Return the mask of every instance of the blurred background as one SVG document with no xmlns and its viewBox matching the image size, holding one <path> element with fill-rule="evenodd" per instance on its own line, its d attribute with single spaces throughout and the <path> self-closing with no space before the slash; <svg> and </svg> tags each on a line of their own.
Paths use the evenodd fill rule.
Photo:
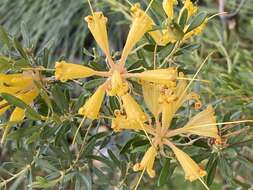
<svg viewBox="0 0 253 190">
<path fill-rule="evenodd" d="M 177 62 L 179 65 L 190 73 L 194 73 L 199 62 L 210 52 L 215 51 L 214 56 L 208 62 L 201 72 L 200 77 L 201 78 L 211 81 L 208 85 L 194 86 L 204 97 L 204 102 L 215 102 L 217 115 L 220 122 L 233 120 L 252 119 L 253 111 L 253 0 L 199 0 L 197 2 L 201 10 L 207 11 L 210 15 L 222 12 L 227 12 L 226 15 L 217 16 L 209 22 L 203 34 L 191 40 L 201 45 L 192 53 L 185 53 L 178 57 Z M 56 60 L 63 59 L 78 63 L 85 63 L 90 59 L 89 52 L 93 52 L 96 45 L 91 34 L 88 30 L 83 18 L 91 13 L 86 1 L 80 0 L 0 0 L 0 25 L 13 36 L 18 40 L 22 41 L 24 47 L 33 49 L 38 56 L 42 54 L 48 54 L 49 59 L 48 68 L 53 67 Z M 211 190 L 220 189 L 251 189 L 253 182 L 253 147 L 252 143 L 253 136 L 252 129 L 248 129 L 238 134 L 230 134 L 239 141 L 246 137 L 247 144 L 239 147 L 239 155 L 244 158 L 240 160 L 237 159 L 238 155 L 231 151 L 227 153 L 227 159 L 218 166 L 219 170 L 216 174 Z M 103 11 L 108 18 L 108 31 L 111 48 L 115 57 L 123 46 L 127 35 L 130 22 L 128 11 L 129 6 L 125 0 L 91 0 L 94 9 Z M 166 187 L 156 188 L 161 190 L 172 189 L 190 189 L 202 189 L 199 183 L 192 184 L 185 182 L 181 171 L 179 169 Z M 229 185 L 226 181 L 226 177 L 232 175 L 237 187 Z M 156 7 L 152 6 L 150 13 L 156 17 L 159 12 L 155 11 Z M 144 180 L 148 187 L 144 185 L 143 189 L 149 189 L 150 182 Z M 141 2 L 145 8 L 149 1 L 143 1 Z M 1 48 L 2 53 L 6 54 L 6 50 Z M 0 58 L 0 69 L 2 63 Z M 157 1 L 158 4 L 162 2 Z"/>
</svg>

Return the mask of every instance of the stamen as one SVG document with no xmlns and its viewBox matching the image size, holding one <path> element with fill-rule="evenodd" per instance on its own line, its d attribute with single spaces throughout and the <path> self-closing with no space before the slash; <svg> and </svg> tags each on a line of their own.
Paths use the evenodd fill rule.
<svg viewBox="0 0 253 190">
<path fill-rule="evenodd" d="M 244 123 L 251 122 L 249 123 L 253 122 L 253 120 L 240 120 L 238 121 L 224 122 L 210 124 L 195 126 L 193 127 L 200 127 L 211 126 L 218 125 L 231 124 L 235 124 Z"/>
<path fill-rule="evenodd" d="M 201 79 L 197 79 L 182 77 L 177 77 L 178 80 L 189 80 L 190 81 L 191 80 L 198 81 L 206 83 L 212 83 L 208 80 Z"/>
<path fill-rule="evenodd" d="M 87 117 L 83 117 L 83 118 L 78 127 L 76 131 L 72 142 L 72 147 L 74 144 L 78 133 L 86 118 Z"/>
<path fill-rule="evenodd" d="M 40 71 L 55 71 L 55 69 L 50 69 L 42 67 L 40 68 L 41 67 L 37 68 L 22 68 L 20 69 L 25 71 L 27 70 Z"/>
<path fill-rule="evenodd" d="M 208 21 L 217 16 L 224 15 L 228 14 L 228 12 L 219 12 L 221 13 L 217 13 L 207 18 L 208 20 Z"/>
<path fill-rule="evenodd" d="M 90 0 L 88 0 L 89 7 L 92 14 L 93 16 L 94 14 L 94 13 Z"/>
<path fill-rule="evenodd" d="M 140 121 L 138 121 L 142 128 L 145 134 L 149 141 L 151 146 L 155 147 L 152 142 L 152 141 L 147 132 L 143 125 L 144 124 Z"/>
<path fill-rule="evenodd" d="M 125 1 L 131 6 L 133 6 L 133 4 L 128 0 Z"/>
<path fill-rule="evenodd" d="M 208 59 L 214 52 L 211 52 L 211 53 L 207 55 L 207 56 L 200 66 L 199 68 L 193 77 L 190 81 L 189 83 L 183 92 L 181 96 L 183 97 L 189 88 L 192 83 L 195 79 L 202 68 L 207 61 Z"/>
<path fill-rule="evenodd" d="M 147 168 L 143 169 L 141 174 L 135 187 L 134 190 L 138 190 L 137 189 L 140 183 L 146 169 Z"/>
<path fill-rule="evenodd" d="M 198 178 L 203 185 L 207 190 L 211 190 L 209 188 L 203 180 L 202 178 Z"/>
<path fill-rule="evenodd" d="M 150 8 L 154 0 L 151 0 L 146 10 L 145 11 L 145 15 L 147 12 Z"/>
</svg>

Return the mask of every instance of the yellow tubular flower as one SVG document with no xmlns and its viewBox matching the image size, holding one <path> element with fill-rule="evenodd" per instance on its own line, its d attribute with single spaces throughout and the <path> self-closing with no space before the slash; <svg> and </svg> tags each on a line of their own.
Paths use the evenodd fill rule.
<svg viewBox="0 0 253 190">
<path fill-rule="evenodd" d="M 107 57 L 110 57 L 110 52 L 109 47 L 108 36 L 106 26 L 107 22 L 107 18 L 104 16 L 102 12 L 94 12 L 93 15 L 88 15 L 90 16 L 85 17 L 85 21 L 88 23 L 88 27 L 96 41 L 104 52 Z"/>
<path fill-rule="evenodd" d="M 216 123 L 216 118 L 214 114 L 214 110 L 213 110 L 212 106 L 208 106 L 206 109 L 199 113 L 195 116 L 191 118 L 189 122 L 182 128 L 178 129 L 181 133 L 185 133 L 198 135 L 208 137 L 212 137 L 218 139 L 220 138 L 218 134 L 218 131 Z"/>
<path fill-rule="evenodd" d="M 152 29 L 152 27 L 154 24 L 152 19 L 143 11 L 139 8 L 139 4 L 136 4 L 131 7 L 131 11 L 133 16 L 133 20 L 132 25 L 128 34 L 127 40 L 123 50 L 120 62 L 120 64 L 124 64 L 126 60 L 126 59 L 129 54 L 131 50 L 134 46 L 143 36 L 147 31 Z"/>
<path fill-rule="evenodd" d="M 163 0 L 163 8 L 168 17 L 168 18 L 173 19 L 174 15 L 174 5 L 178 4 L 177 3 L 177 0 Z"/>
<path fill-rule="evenodd" d="M 142 82 L 142 88 L 144 100 L 146 105 L 153 115 L 157 118 L 160 112 L 159 98 L 160 92 L 160 87 L 158 85 L 148 82 Z"/>
<path fill-rule="evenodd" d="M 67 63 L 64 61 L 59 61 L 61 62 L 56 62 L 55 67 L 55 76 L 57 80 L 62 80 L 60 81 L 64 82 L 68 80 L 76 79 L 81 78 L 88 77 L 96 74 L 96 71 L 92 69 L 91 68 L 76 64 L 68 63 Z"/>
<path fill-rule="evenodd" d="M 160 100 L 162 104 L 162 108 L 163 112 L 162 117 L 163 122 L 162 123 L 163 128 L 168 128 L 172 119 L 174 115 L 177 111 L 183 104 L 185 101 L 190 100 L 194 100 L 196 101 L 195 106 L 195 108 L 199 108 L 201 105 L 200 99 L 199 95 L 193 92 L 188 93 L 184 91 L 186 90 L 187 84 L 186 80 L 180 80 L 176 87 L 176 88 L 172 94 L 167 94 L 161 95 Z M 184 76 L 183 73 L 179 73 L 179 77 L 183 77 Z"/>
<path fill-rule="evenodd" d="M 182 167 L 185 173 L 185 179 L 191 181 L 191 182 L 196 180 L 206 175 L 207 174 L 206 171 L 205 171 L 199 167 L 197 163 L 194 161 L 184 152 L 171 143 L 170 146 L 175 154 L 177 159 Z"/>
<path fill-rule="evenodd" d="M 114 131 L 115 132 L 119 132 L 119 131 L 127 129 L 132 130 L 142 130 L 142 125 L 141 127 L 140 123 L 135 122 L 126 118 L 126 116 L 119 114 L 121 113 L 117 110 L 116 109 L 115 114 L 116 117 L 112 119 L 112 122 L 111 127 Z"/>
<path fill-rule="evenodd" d="M 144 112 L 142 110 L 140 106 L 129 93 L 127 93 L 121 97 L 123 102 L 123 106 L 124 108 L 128 119 L 137 122 L 143 122 L 147 121 L 147 117 L 148 118 Z"/>
<path fill-rule="evenodd" d="M 185 0 L 184 3 L 184 8 L 186 8 L 188 12 L 188 18 L 196 14 L 197 10 L 198 10 L 197 6 L 194 5 L 191 1 L 192 0 Z"/>
<path fill-rule="evenodd" d="M 109 90 L 107 90 L 107 94 L 110 96 L 117 96 L 115 95 L 121 96 L 127 93 L 128 89 L 128 85 L 127 82 L 123 81 L 122 77 L 119 72 L 120 71 L 115 70 L 112 75 L 111 80 L 111 84 Z"/>
<path fill-rule="evenodd" d="M 146 14 L 145 13 L 144 11 L 140 9 L 140 5 L 138 3 L 133 6 L 132 6 L 131 10 L 132 14 L 134 17 L 138 17 L 139 15 L 143 15 L 145 14 L 145 16 L 150 22 L 151 27 L 150 30 L 152 29 L 152 27 L 156 25 L 154 21 L 153 21 L 151 17 L 150 17 Z M 149 32 L 148 32 L 149 34 L 154 40 L 157 44 L 157 45 L 162 46 L 166 45 L 163 41 L 163 33 L 159 30 L 153 30 Z"/>
<path fill-rule="evenodd" d="M 138 163 L 134 165 L 133 170 L 135 171 L 144 170 L 146 169 L 148 174 L 151 178 L 155 177 L 156 174 L 154 169 L 153 168 L 154 163 L 157 153 L 156 149 L 154 148 L 156 147 L 151 146 L 147 151 L 144 156 L 141 162 L 142 163 Z"/>
<path fill-rule="evenodd" d="M 105 88 L 104 84 L 103 84 L 99 86 L 96 91 L 87 101 L 79 110 L 79 114 L 85 116 L 90 119 L 93 120 L 98 118 L 100 109 L 105 95 Z"/>
<path fill-rule="evenodd" d="M 169 68 L 165 69 L 161 69 L 151 70 L 147 70 L 141 73 L 136 73 L 131 75 L 134 77 L 136 77 L 142 80 L 159 84 L 163 84 L 168 86 L 169 87 L 174 87 L 176 83 L 175 82 L 177 78 L 177 69 L 175 68 Z"/>
</svg>

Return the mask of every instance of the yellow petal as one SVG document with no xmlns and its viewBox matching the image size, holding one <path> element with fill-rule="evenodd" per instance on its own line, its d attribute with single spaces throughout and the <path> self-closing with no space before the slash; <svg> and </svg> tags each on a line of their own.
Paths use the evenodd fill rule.
<svg viewBox="0 0 253 190">
<path fill-rule="evenodd" d="M 191 118 L 189 122 L 181 129 L 181 132 L 184 133 L 193 134 L 203 136 L 216 138 L 220 138 L 218 134 L 218 131 L 216 123 L 216 118 L 214 114 L 214 110 L 213 110 L 212 106 L 208 106 L 206 109 L 199 113 L 195 116 Z"/>
<path fill-rule="evenodd" d="M 106 27 L 107 21 L 107 17 L 104 16 L 102 12 L 94 12 L 93 15 L 88 15 L 90 16 L 85 17 L 85 21 L 88 23 L 88 27 L 96 41 L 101 48 L 104 52 L 107 57 L 110 57 L 110 53 L 108 40 L 108 36 Z"/>
<path fill-rule="evenodd" d="M 1 101 L 0 102 L 0 116 L 6 112 L 9 108 L 10 107 L 7 101 L 3 100 Z"/>
<path fill-rule="evenodd" d="M 144 156 L 141 162 L 142 163 L 138 163 L 134 165 L 133 170 L 135 171 L 144 170 L 146 169 L 148 174 L 151 178 L 155 177 L 155 173 L 156 174 L 154 169 L 153 168 L 154 163 L 157 153 L 156 148 L 152 146 L 147 150 L 147 151 Z"/>
<path fill-rule="evenodd" d="M 142 110 L 140 106 L 129 93 L 127 93 L 121 97 L 123 102 L 123 106 L 124 108 L 128 119 L 131 120 L 139 122 L 143 122 L 147 121 L 147 117 L 145 113 Z"/>
<path fill-rule="evenodd" d="M 198 108 L 201 104 L 200 97 L 197 93 L 191 92 L 188 93 L 188 92 L 184 90 L 187 88 L 187 84 L 186 80 L 180 80 L 178 84 L 175 92 L 175 96 L 178 97 L 177 101 L 175 102 L 174 107 L 175 111 L 176 111 L 182 106 L 185 101 L 190 100 L 195 100 L 195 107 Z M 184 77 L 184 75 L 181 71 L 181 73 L 179 73 L 179 77 Z"/>
<path fill-rule="evenodd" d="M 143 11 L 139 8 L 139 4 L 136 4 L 131 7 L 131 10 L 133 17 L 132 25 L 128 34 L 127 40 L 123 50 L 120 62 L 122 64 L 126 63 L 125 62 L 127 57 L 132 49 L 135 45 L 143 36 L 147 31 L 151 30 L 154 24 L 153 20 Z"/>
<path fill-rule="evenodd" d="M 148 82 L 142 82 L 142 87 L 144 100 L 146 105 L 153 115 L 157 118 L 159 113 L 160 113 L 159 97 L 160 95 L 160 87 L 156 84 L 155 84 Z"/>
<path fill-rule="evenodd" d="M 123 130 L 134 130 L 138 131 L 143 129 L 142 128 L 141 124 L 135 121 L 130 120 L 126 118 L 126 116 L 120 114 L 116 114 L 115 113 L 116 117 L 112 119 L 112 122 L 111 127 L 114 131 L 115 132 L 119 132 Z"/>
<path fill-rule="evenodd" d="M 163 84 L 169 86 L 169 87 L 173 87 L 177 84 L 175 82 L 177 78 L 177 69 L 175 68 L 169 68 L 165 69 L 161 69 L 151 70 L 147 70 L 141 73 L 137 73 L 133 75 L 133 76 L 145 81 L 151 82 L 159 84 Z"/>
<path fill-rule="evenodd" d="M 103 83 L 102 85 L 98 87 L 98 88 L 95 92 L 87 101 L 79 110 L 79 114 L 85 116 L 90 119 L 93 120 L 98 118 L 100 109 L 104 98 L 105 92 L 105 87 Z"/>
<path fill-rule="evenodd" d="M 13 80 L 11 79 L 15 78 L 23 77 L 23 74 L 1 74 L 0 72 L 0 84 L 1 86 L 3 82 Z"/>
<path fill-rule="evenodd" d="M 83 78 L 91 76 L 97 74 L 95 73 L 97 72 L 92 69 L 91 68 L 76 64 L 68 63 L 67 63 L 64 61 L 59 61 L 61 62 L 56 62 L 55 69 L 55 76 L 57 80 L 62 80 L 60 81 L 64 82 L 68 80 Z"/>
<path fill-rule="evenodd" d="M 175 154 L 177 159 L 182 167 L 185 173 L 185 179 L 191 181 L 191 182 L 200 178 L 206 175 L 207 174 L 206 171 L 205 171 L 199 167 L 197 163 L 190 158 L 187 154 L 172 144 L 170 146 Z"/>
<path fill-rule="evenodd" d="M 24 119 L 25 115 L 25 110 L 17 107 L 18 108 L 15 108 L 10 117 L 9 121 L 12 122 L 22 121 Z"/>
<path fill-rule="evenodd" d="M 25 91 L 33 86 L 34 86 L 34 82 L 35 78 L 32 76 L 26 76 L 25 73 L 21 73 L 23 74 L 6 74 L 8 75 L 1 74 L 0 77 L 0 93 L 8 93 L 14 95 L 19 92 L 24 91 Z"/>
<path fill-rule="evenodd" d="M 162 126 L 165 128 L 169 128 L 174 115 L 175 114 L 172 103 L 168 103 L 164 102 L 162 105 Z"/>
<path fill-rule="evenodd" d="M 37 88 L 33 88 L 35 89 L 32 89 L 29 91 L 19 95 L 17 95 L 17 98 L 21 99 L 21 100 L 27 104 L 29 104 L 33 102 L 35 98 L 39 95 L 39 90 Z"/>
<path fill-rule="evenodd" d="M 196 14 L 197 10 L 198 10 L 197 6 L 194 5 L 191 1 L 192 0 L 185 0 L 184 3 L 184 8 L 187 9 L 188 13 L 188 18 Z"/>
<path fill-rule="evenodd" d="M 10 117 L 9 121 L 12 122 L 22 121 L 24 119 L 25 115 L 25 110 L 24 110 L 20 108 L 15 108 Z M 5 140 L 9 132 L 11 127 L 10 125 L 6 125 L 4 128 L 4 131 L 1 139 L 1 143 L 3 143 Z"/>
<path fill-rule="evenodd" d="M 174 5 L 178 4 L 177 3 L 177 0 L 163 0 L 163 8 L 168 17 L 168 18 L 173 19 L 174 15 Z"/>
</svg>

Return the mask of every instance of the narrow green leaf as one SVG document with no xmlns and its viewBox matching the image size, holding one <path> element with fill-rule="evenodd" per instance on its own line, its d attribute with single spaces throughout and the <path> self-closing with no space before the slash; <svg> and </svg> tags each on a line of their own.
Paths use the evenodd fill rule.
<svg viewBox="0 0 253 190">
<path fill-rule="evenodd" d="M 14 39 L 14 44 L 15 48 L 24 59 L 27 60 L 28 59 L 28 55 L 27 54 L 23 48 L 20 42 L 15 38 Z"/>
<path fill-rule="evenodd" d="M 216 170 L 218 162 L 218 157 L 216 157 L 214 161 L 213 161 L 211 166 L 210 167 L 207 171 L 208 175 L 207 176 L 207 185 L 210 186 L 211 186 L 212 183 L 214 179 L 216 172 Z"/>
<path fill-rule="evenodd" d="M 202 24 L 205 20 L 207 16 L 207 13 L 205 12 L 200 12 L 200 13 L 196 15 L 190 24 L 186 32 L 187 33 L 193 30 Z"/>
<path fill-rule="evenodd" d="M 187 21 L 188 15 L 188 11 L 189 10 L 185 9 L 181 12 L 179 19 L 178 18 L 179 22 L 178 23 L 181 28 L 183 29 L 184 28 Z"/>
<path fill-rule="evenodd" d="M 120 161 L 113 152 L 112 152 L 109 148 L 108 151 L 107 151 L 109 155 L 112 160 L 116 165 L 119 169 L 121 166 L 121 162 Z"/>
<path fill-rule="evenodd" d="M 7 32 L 6 31 L 1 25 L 0 28 L 0 41 L 2 41 L 2 43 L 6 45 L 9 49 L 12 47 L 12 43 Z"/>
<path fill-rule="evenodd" d="M 25 111 L 26 116 L 31 119 L 36 120 L 40 120 L 41 118 L 41 117 L 35 110 L 25 103 L 20 99 L 10 94 L 5 93 L 1 93 L 1 97 L 7 101 L 9 103 L 17 107 L 24 109 Z"/>
<path fill-rule="evenodd" d="M 164 185 L 165 184 L 168 177 L 170 164 L 171 159 L 169 158 L 168 157 L 165 161 L 165 162 L 160 173 L 158 181 L 158 187 L 160 187 Z"/>
<path fill-rule="evenodd" d="M 90 90 L 88 89 L 93 89 L 97 87 L 102 84 L 105 80 L 104 78 L 99 78 L 91 80 L 90 80 L 86 82 L 85 81 L 84 88 Z"/>
<path fill-rule="evenodd" d="M 3 99 L 4 99 L 9 103 L 15 106 L 19 107 L 23 109 L 25 109 L 27 106 L 23 101 L 16 97 L 10 94 L 6 93 L 2 93 L 0 94 Z"/>
<path fill-rule="evenodd" d="M 115 165 L 107 158 L 99 156 L 93 155 L 87 155 L 86 158 L 89 159 L 96 160 L 101 162 L 108 166 L 110 168 L 115 168 Z"/>
<path fill-rule="evenodd" d="M 60 108 L 61 112 L 67 112 L 68 110 L 68 101 L 59 85 L 58 86 L 57 84 L 53 86 L 51 91 L 55 102 L 59 108 Z"/>
<path fill-rule="evenodd" d="M 239 156 L 239 155 L 235 158 L 248 169 L 253 171 L 253 164 L 250 160 L 243 156 Z"/>
</svg>

